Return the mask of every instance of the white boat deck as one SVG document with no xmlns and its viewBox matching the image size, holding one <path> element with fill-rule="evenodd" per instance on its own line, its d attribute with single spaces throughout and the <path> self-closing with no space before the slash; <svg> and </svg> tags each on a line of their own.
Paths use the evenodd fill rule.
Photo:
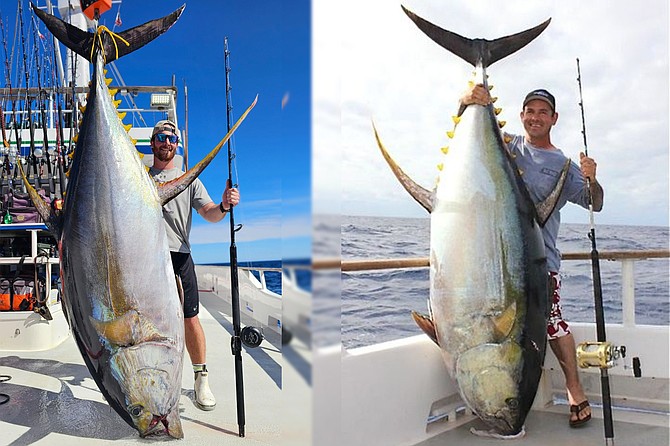
<svg viewBox="0 0 670 446">
<path fill-rule="evenodd" d="M 417 444 L 416 446 L 443 446 L 458 445 L 479 446 L 490 446 L 497 441 L 506 446 L 522 445 L 527 446 L 591 446 L 605 444 L 602 411 L 598 408 L 592 408 L 593 418 L 588 424 L 579 428 L 568 428 L 568 407 L 560 404 L 543 411 L 532 410 L 526 420 L 526 433 L 523 438 L 503 441 L 475 436 L 470 431 L 471 426 L 481 431 L 486 429 L 483 423 L 477 419 L 466 423 L 455 429 L 448 431 Z M 614 410 L 614 443 L 623 446 L 665 446 L 670 444 L 667 416 L 645 414 L 644 421 L 640 419 L 640 414 Z"/>
<path fill-rule="evenodd" d="M 130 427 L 107 405 L 85 366 L 71 335 L 58 346 L 49 350 L 33 352 L 4 352 L 0 360 L 0 375 L 11 375 L 11 380 L 0 383 L 0 392 L 10 396 L 10 400 L 0 406 L 0 444 L 15 445 L 43 444 L 48 445 L 105 444 L 146 444 L 147 440 L 140 438 L 136 430 Z M 217 409 L 207 412 L 199 410 L 193 403 L 193 374 L 189 359 L 185 356 L 180 409 L 184 438 L 179 444 L 190 445 L 277 445 L 281 443 L 282 430 L 286 430 L 285 417 L 277 416 L 283 413 L 281 355 L 279 336 L 270 336 L 256 349 L 243 349 L 246 420 L 246 437 L 238 437 L 235 396 L 234 358 L 230 349 L 232 326 L 229 304 L 210 292 L 201 292 L 201 310 L 200 317 L 208 342 L 208 365 L 212 390 L 217 400 Z"/>
</svg>

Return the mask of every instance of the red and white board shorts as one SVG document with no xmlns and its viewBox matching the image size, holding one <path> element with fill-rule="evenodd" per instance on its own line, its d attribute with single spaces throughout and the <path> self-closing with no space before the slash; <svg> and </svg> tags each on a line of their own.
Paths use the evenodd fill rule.
<svg viewBox="0 0 670 446">
<path fill-rule="evenodd" d="M 554 340 L 567 335 L 570 334 L 570 329 L 568 323 L 562 318 L 562 311 L 560 303 L 560 295 L 561 281 L 560 274 L 555 272 L 549 272 L 549 279 L 552 291 L 551 309 L 547 328 L 548 340 Z"/>
</svg>

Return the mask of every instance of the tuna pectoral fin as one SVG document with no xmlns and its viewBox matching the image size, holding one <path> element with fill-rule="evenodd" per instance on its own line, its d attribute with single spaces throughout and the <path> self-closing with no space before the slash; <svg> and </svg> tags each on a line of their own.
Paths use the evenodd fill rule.
<svg viewBox="0 0 670 446">
<path fill-rule="evenodd" d="M 161 203 L 163 205 L 172 199 L 188 187 L 199 175 L 204 169 L 211 162 L 238 127 L 257 103 L 258 95 L 252 103 L 240 117 L 234 125 L 225 136 L 218 144 L 205 158 L 183 175 L 173 180 L 158 185 L 158 192 Z"/>
<path fill-rule="evenodd" d="M 553 190 L 545 200 L 536 204 L 536 209 L 538 217 L 538 223 L 542 228 L 556 207 L 566 181 L 570 167 L 571 161 L 569 158 L 565 163 Z"/>
<path fill-rule="evenodd" d="M 181 8 L 166 16 L 146 23 L 119 33 L 101 32 L 101 38 L 105 63 L 111 62 L 143 46 L 168 30 L 180 16 L 186 6 L 184 4 Z M 90 61 L 93 61 L 93 46 L 98 39 L 94 38 L 97 34 L 84 31 L 62 20 L 39 9 L 32 3 L 33 12 L 42 20 L 53 35 L 68 48 Z"/>
<path fill-rule="evenodd" d="M 429 317 L 413 311 L 411 313 L 414 320 L 421 329 L 439 346 L 438 340 L 437 339 L 437 335 L 434 323 Z"/>
<path fill-rule="evenodd" d="M 517 314 L 517 309 L 516 302 L 514 302 L 504 310 L 501 314 L 494 318 L 491 318 L 491 321 L 494 328 L 494 332 L 496 336 L 496 340 L 501 341 L 506 338 L 511 332 L 515 322 Z"/>
<path fill-rule="evenodd" d="M 475 66 L 481 61 L 482 65 L 486 67 L 524 47 L 539 35 L 550 24 L 550 19 L 535 27 L 519 33 L 490 41 L 483 39 L 470 39 L 443 29 L 421 18 L 401 5 L 402 9 L 418 28 L 439 45 Z"/>
<path fill-rule="evenodd" d="M 373 123 L 373 128 L 376 140 L 383 156 L 389 165 L 392 171 L 402 185 L 416 201 L 430 213 L 433 209 L 432 200 L 432 193 L 417 184 L 408 176 L 401 169 L 395 162 L 388 153 L 381 141 L 376 128 Z"/>
<path fill-rule="evenodd" d="M 118 318 L 108 321 L 99 321 L 90 316 L 90 321 L 100 336 L 104 338 L 112 344 L 119 346 L 129 346 L 137 344 L 144 341 L 159 340 L 165 339 L 158 332 L 151 322 L 144 318 L 135 310 L 130 310 Z"/>
<path fill-rule="evenodd" d="M 40 216 L 51 232 L 56 238 L 60 238 L 61 232 L 61 218 L 52 211 L 51 207 L 29 182 L 23 170 L 22 163 L 17 163 L 23 181 L 27 191 Z"/>
</svg>

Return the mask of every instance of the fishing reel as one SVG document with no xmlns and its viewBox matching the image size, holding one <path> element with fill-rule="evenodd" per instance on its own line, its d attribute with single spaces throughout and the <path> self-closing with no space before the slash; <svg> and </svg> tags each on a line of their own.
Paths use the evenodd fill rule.
<svg viewBox="0 0 670 446">
<path fill-rule="evenodd" d="M 580 368 L 587 368 L 591 367 L 605 369 L 615 367 L 617 359 L 626 357 L 626 346 L 615 346 L 609 342 L 583 342 L 577 345 L 576 351 L 578 364 Z"/>
<path fill-rule="evenodd" d="M 241 344 L 243 344 L 249 348 L 255 348 L 259 346 L 265 338 L 262 329 L 252 326 L 247 326 L 242 328 L 239 336 L 233 336 L 231 339 L 231 351 L 234 356 L 239 352 L 241 352 Z"/>
<path fill-rule="evenodd" d="M 262 330 L 256 327 L 250 326 L 245 326 L 241 331 L 241 340 L 244 345 L 251 348 L 256 348 L 261 344 L 264 339 L 264 335 Z"/>
</svg>

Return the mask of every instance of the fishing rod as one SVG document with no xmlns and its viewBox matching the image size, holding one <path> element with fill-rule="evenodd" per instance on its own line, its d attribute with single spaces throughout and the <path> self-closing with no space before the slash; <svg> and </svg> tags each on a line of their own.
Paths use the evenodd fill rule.
<svg viewBox="0 0 670 446">
<path fill-rule="evenodd" d="M 623 352 L 607 343 L 604 314 L 599 257 L 596 244 L 595 226 L 593 204 L 593 197 L 591 191 L 591 179 L 586 176 L 586 184 L 588 191 L 590 230 L 588 236 L 591 241 L 591 259 L 594 290 L 595 312 L 598 347 L 608 353 L 611 359 L 615 359 L 620 352 L 623 357 Z M 587 366 L 596 366 L 600 367 L 601 378 L 602 398 L 604 421 L 605 445 L 614 445 L 614 433 L 608 367 L 614 366 L 611 360 L 603 364 L 601 360 L 596 364 L 587 364 Z M 588 150 L 585 121 L 584 107 L 582 93 L 582 85 L 579 58 L 577 58 L 577 67 L 580 102 L 583 141 L 584 145 L 584 154 L 588 157 Z M 582 351 L 587 347 L 580 346 Z"/>
<path fill-rule="evenodd" d="M 33 34 L 35 60 L 37 77 L 38 99 L 38 106 L 40 111 L 40 115 L 43 133 L 43 148 L 37 156 L 37 149 L 34 153 L 36 158 L 36 162 L 39 163 L 41 171 L 41 165 L 46 161 L 49 190 L 48 194 L 51 194 L 54 190 L 54 182 L 49 151 L 49 146 L 47 124 L 46 104 L 47 98 L 46 90 L 42 89 L 40 60 L 39 53 L 39 47 L 37 39 L 37 35 L 39 31 L 33 19 L 33 24 L 35 27 Z M 40 172 L 38 177 L 42 177 L 42 172 Z"/>
<path fill-rule="evenodd" d="M 253 348 L 260 345 L 264 337 L 262 331 L 256 327 L 248 326 L 241 330 L 240 323 L 239 294 L 239 284 L 237 260 L 237 249 L 235 243 L 235 233 L 241 229 L 242 225 L 235 226 L 233 206 L 229 210 L 231 243 L 230 248 L 231 294 L 231 301 L 233 325 L 233 335 L 231 339 L 231 345 L 232 353 L 235 357 L 236 394 L 237 410 L 237 418 L 240 438 L 245 436 L 244 388 L 243 384 L 242 351 L 242 345 Z M 230 67 L 229 60 L 228 39 L 224 36 L 224 55 L 227 116 L 227 129 L 230 133 L 232 119 L 231 118 L 232 108 L 230 94 L 231 89 L 229 79 Z M 231 144 L 231 138 L 227 141 L 228 155 L 228 172 L 227 187 L 238 187 L 232 181 L 232 161 L 235 156 L 232 151 Z"/>
<path fill-rule="evenodd" d="M 235 228 L 233 207 L 231 206 L 229 210 L 230 228 L 230 236 L 231 240 L 230 249 L 231 293 L 231 299 L 233 326 L 233 336 L 231 340 L 231 345 L 232 353 L 235 357 L 236 396 L 237 410 L 238 432 L 240 437 L 245 437 L 245 420 L 244 397 L 243 372 L 241 350 L 241 337 L 239 299 L 239 284 L 237 262 L 237 250 L 235 242 L 235 234 L 238 229 Z M 230 71 L 229 60 L 229 53 L 227 43 L 227 37 L 224 37 L 224 46 L 225 83 L 226 91 L 226 104 L 227 108 L 226 115 L 228 132 L 231 127 L 231 117 L 232 107 L 230 103 L 230 90 L 229 75 Z M 232 187 L 232 165 L 233 155 L 231 149 L 231 143 L 229 138 L 227 145 L 228 153 L 228 174 L 227 187 Z"/>
<path fill-rule="evenodd" d="M 21 40 L 24 73 L 26 85 L 25 86 L 26 91 L 25 96 L 29 126 L 30 142 L 30 153 L 28 156 L 28 163 L 29 161 L 28 172 L 30 169 L 30 164 L 32 164 L 34 179 L 34 186 L 39 189 L 40 187 L 40 181 L 38 172 L 37 161 L 35 154 L 35 148 L 34 127 L 32 117 L 31 99 L 28 92 L 29 86 L 29 73 L 27 61 L 27 56 L 23 16 L 23 11 L 20 2 L 19 4 L 19 29 Z M 21 157 L 20 146 L 18 146 L 19 152 L 17 156 Z M 21 162 L 20 161 L 17 157 L 17 162 Z"/>
</svg>

